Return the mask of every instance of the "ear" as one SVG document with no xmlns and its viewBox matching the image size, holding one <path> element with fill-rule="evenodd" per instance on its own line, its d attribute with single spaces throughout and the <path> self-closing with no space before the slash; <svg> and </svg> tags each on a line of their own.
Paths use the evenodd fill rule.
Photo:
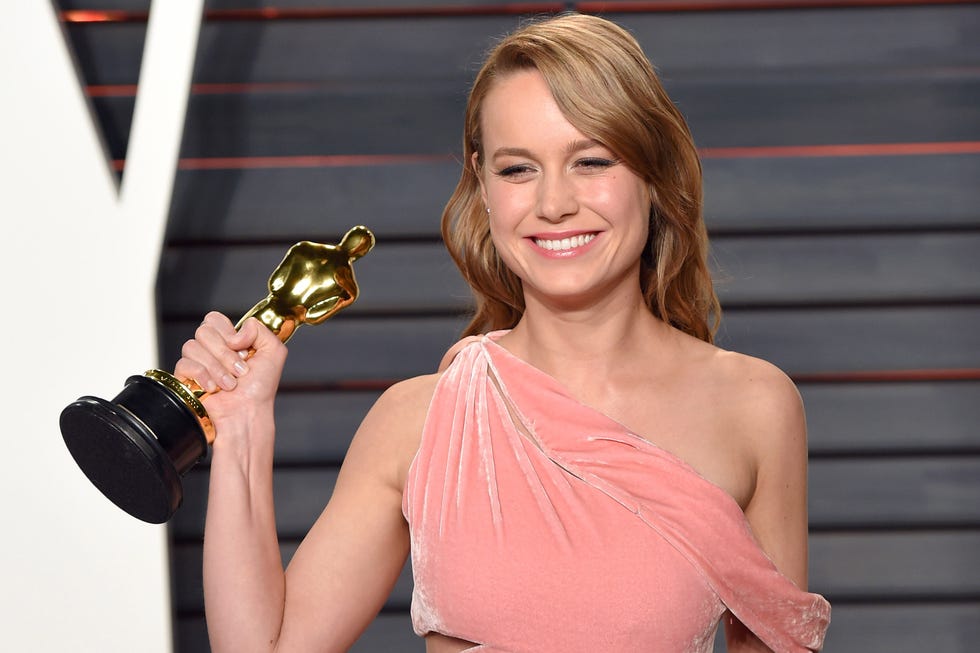
<svg viewBox="0 0 980 653">
<path fill-rule="evenodd" d="M 470 163 L 474 174 L 479 182 L 482 201 L 485 207 L 489 207 L 489 203 L 485 185 L 483 179 L 482 168 L 479 162 L 479 152 L 472 152 Z"/>
</svg>

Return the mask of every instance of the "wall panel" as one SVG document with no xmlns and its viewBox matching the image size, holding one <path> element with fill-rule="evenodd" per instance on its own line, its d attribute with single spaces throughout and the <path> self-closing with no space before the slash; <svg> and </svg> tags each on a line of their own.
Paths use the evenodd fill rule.
<svg viewBox="0 0 980 653">
<path fill-rule="evenodd" d="M 980 71 L 980 8 L 976 3 L 879 6 L 839 3 L 817 8 L 662 7 L 642 2 L 612 16 L 636 33 L 689 121 L 704 157 L 706 221 L 714 237 L 715 271 L 725 310 L 719 345 L 770 359 L 796 379 L 807 404 L 811 447 L 811 584 L 836 605 L 827 651 L 970 651 L 980 642 L 980 512 L 980 401 L 980 184 Z M 203 313 L 213 307 L 237 316 L 262 295 L 266 277 L 289 244 L 299 239 L 336 240 L 351 224 L 364 223 L 376 230 L 380 245 L 356 267 L 363 297 L 330 325 L 302 331 L 293 342 L 278 410 L 277 499 L 285 560 L 328 499 L 338 464 L 361 417 L 388 383 L 432 370 L 463 324 L 469 296 L 439 243 L 438 216 L 460 173 L 459 117 L 470 78 L 485 47 L 520 20 L 518 3 L 382 0 L 365 3 L 289 0 L 262 3 L 291 13 L 288 18 L 260 19 L 257 3 L 211 0 L 202 36 L 160 283 L 162 361 L 171 365 Z M 130 19 L 106 23 L 68 23 L 113 157 L 124 157 L 139 61 L 128 55 L 142 48 L 141 2 L 70 0 L 65 9 L 123 9 Z M 188 475 L 186 504 L 172 523 L 179 652 L 207 650 L 198 574 L 208 466 Z M 354 651 L 420 650 L 406 615 L 411 578 L 405 573 L 383 612 Z"/>
</svg>

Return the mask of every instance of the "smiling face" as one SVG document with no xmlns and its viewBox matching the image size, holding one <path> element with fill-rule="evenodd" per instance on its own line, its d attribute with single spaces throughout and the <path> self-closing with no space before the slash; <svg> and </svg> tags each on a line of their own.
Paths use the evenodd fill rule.
<svg viewBox="0 0 980 653">
<path fill-rule="evenodd" d="M 472 164 L 477 168 L 484 203 L 490 210 L 490 230 L 495 248 L 503 261 L 522 281 L 526 298 L 561 304 L 593 303 L 620 290 L 640 296 L 640 257 L 647 241 L 651 206 L 648 188 L 611 150 L 580 132 L 564 117 L 542 75 L 533 68 L 499 77 L 486 97 L 481 114 L 483 168 L 474 153 Z"/>
</svg>

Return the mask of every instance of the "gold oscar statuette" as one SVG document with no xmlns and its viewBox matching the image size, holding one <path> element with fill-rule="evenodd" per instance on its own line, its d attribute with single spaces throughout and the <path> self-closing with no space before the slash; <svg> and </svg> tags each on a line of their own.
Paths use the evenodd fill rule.
<svg viewBox="0 0 980 653">
<path fill-rule="evenodd" d="M 151 523 L 168 522 L 184 498 L 180 478 L 203 458 L 217 435 L 204 404 L 208 394 L 192 379 L 178 379 L 169 373 L 155 368 L 140 376 L 129 377 L 123 390 L 111 401 L 85 395 L 65 408 L 60 417 L 61 433 L 72 456 L 90 481 L 110 500 L 133 516 Z M 244 315 L 237 325 L 254 316 L 285 343 L 302 324 L 318 325 L 355 301 L 359 294 L 352 263 L 369 252 L 376 240 L 368 228 L 358 225 L 348 231 L 337 245 L 301 241 L 291 247 L 268 281 L 269 294 Z"/>
</svg>

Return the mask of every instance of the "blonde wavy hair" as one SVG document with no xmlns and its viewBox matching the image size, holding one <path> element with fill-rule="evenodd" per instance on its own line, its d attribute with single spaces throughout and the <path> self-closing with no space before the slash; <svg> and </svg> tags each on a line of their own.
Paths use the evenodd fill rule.
<svg viewBox="0 0 980 653">
<path fill-rule="evenodd" d="M 707 264 L 708 239 L 702 215 L 702 168 L 686 121 L 668 97 L 655 72 L 636 40 L 624 29 L 606 19 L 578 14 L 564 14 L 526 25 L 499 42 L 488 55 L 472 86 L 465 114 L 463 142 L 463 168 L 461 177 L 443 212 L 441 229 L 445 244 L 475 296 L 475 313 L 463 335 L 513 327 L 523 315 L 524 303 L 521 280 L 501 261 L 492 243 L 487 215 L 481 198 L 478 174 L 484 163 L 481 136 L 481 108 L 496 80 L 516 71 L 535 69 L 543 76 L 565 118 L 583 134 L 609 148 L 648 185 L 651 199 L 650 236 L 641 261 L 641 289 L 647 305 L 656 317 L 697 338 L 712 343 L 721 313 Z M 476 152 L 477 166 L 471 163 Z"/>
</svg>

